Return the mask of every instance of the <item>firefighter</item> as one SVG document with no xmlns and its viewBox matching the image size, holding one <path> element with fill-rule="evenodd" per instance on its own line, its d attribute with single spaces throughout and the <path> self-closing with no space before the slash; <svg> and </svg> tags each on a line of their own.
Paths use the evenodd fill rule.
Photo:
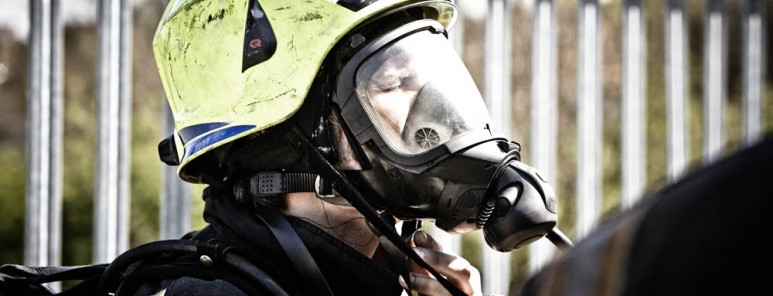
<svg viewBox="0 0 773 296">
<path fill-rule="evenodd" d="M 153 44 L 158 68 L 175 121 L 175 133 L 158 145 L 162 161 L 178 167 L 178 176 L 186 182 L 206 184 L 204 218 L 209 225 L 185 238 L 200 242 L 215 242 L 241 255 L 276 282 L 257 289 L 267 294 L 312 295 L 396 295 L 415 292 L 428 295 L 481 295 L 480 274 L 466 259 L 446 251 L 421 228 L 421 221 L 431 221 L 439 228 L 453 234 L 482 229 L 490 247 L 506 253 L 546 235 L 556 224 L 556 200 L 550 185 L 532 168 L 520 162 L 520 145 L 507 139 L 492 122 L 480 94 L 466 68 L 446 37 L 458 14 L 455 5 L 445 0 L 299 1 L 267 0 L 174 0 L 169 3 L 156 31 Z M 138 294 L 164 292 L 168 295 L 195 293 L 239 294 L 245 292 L 232 282 L 216 279 L 185 276 L 148 281 L 138 290 Z"/>
</svg>

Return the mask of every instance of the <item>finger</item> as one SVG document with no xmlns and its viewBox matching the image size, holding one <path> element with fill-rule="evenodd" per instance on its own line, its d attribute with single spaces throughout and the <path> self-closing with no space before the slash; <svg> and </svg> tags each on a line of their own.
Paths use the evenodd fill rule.
<svg viewBox="0 0 773 296">
<path fill-rule="evenodd" d="M 427 233 L 423 231 L 419 230 L 414 233 L 412 241 L 414 242 L 414 246 L 418 247 L 422 247 L 438 251 L 443 252 L 443 246 L 437 242 L 434 238 Z"/>
<path fill-rule="evenodd" d="M 443 251 L 443 247 L 427 233 L 423 231 L 419 230 L 413 234 L 410 244 L 413 247 L 422 247 L 438 251 Z M 408 268 L 410 272 L 415 273 L 421 274 L 427 276 L 431 276 L 429 272 L 415 263 L 411 259 L 408 262 Z"/>
<path fill-rule="evenodd" d="M 471 294 L 480 293 L 480 272 L 466 260 L 464 258 L 424 248 L 417 247 L 413 249 L 424 261 L 430 265 L 439 273 L 444 276 L 452 283 L 466 293 Z"/>
<path fill-rule="evenodd" d="M 408 259 L 407 262 L 408 271 L 411 273 L 415 273 L 420 274 L 427 276 L 431 276 L 431 274 L 425 269 L 417 264 L 412 260 Z"/>
<path fill-rule="evenodd" d="M 411 289 L 421 295 L 434 296 L 442 296 L 451 295 L 449 291 L 444 287 L 436 279 L 426 276 L 418 274 L 410 273 L 411 285 Z"/>
</svg>

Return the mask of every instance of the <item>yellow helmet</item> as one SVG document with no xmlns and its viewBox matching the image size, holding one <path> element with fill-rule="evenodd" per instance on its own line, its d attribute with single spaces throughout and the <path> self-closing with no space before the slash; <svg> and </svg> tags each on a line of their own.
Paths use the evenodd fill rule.
<svg viewBox="0 0 773 296">
<path fill-rule="evenodd" d="M 309 95 L 310 88 L 328 55 L 345 36 L 360 25 L 388 14 L 410 8 L 422 9 L 426 18 L 433 18 L 447 29 L 455 22 L 456 8 L 451 2 L 444 0 L 317 0 L 297 1 L 275 0 L 171 0 L 154 35 L 153 48 L 158 68 L 175 123 L 175 132 L 172 138 L 173 163 L 179 164 L 178 174 L 184 181 L 202 183 L 202 172 L 190 164 L 217 148 L 284 122 L 296 113 Z"/>
</svg>

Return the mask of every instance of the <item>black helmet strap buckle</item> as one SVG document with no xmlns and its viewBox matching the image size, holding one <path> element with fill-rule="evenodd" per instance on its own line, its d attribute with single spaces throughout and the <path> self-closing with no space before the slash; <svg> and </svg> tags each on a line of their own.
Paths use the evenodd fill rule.
<svg viewBox="0 0 773 296">
<path fill-rule="evenodd" d="M 260 197 L 273 196 L 284 193 L 301 192 L 315 192 L 315 182 L 319 175 L 312 173 L 282 172 L 261 172 L 250 178 L 250 190 L 253 195 Z"/>
<path fill-rule="evenodd" d="M 279 194 L 301 192 L 314 192 L 318 198 L 329 203 L 339 205 L 349 205 L 348 201 L 345 199 L 332 188 L 331 182 L 321 178 L 318 174 L 303 172 L 261 172 L 250 178 L 250 192 L 257 197 L 265 197 L 274 196 Z"/>
</svg>

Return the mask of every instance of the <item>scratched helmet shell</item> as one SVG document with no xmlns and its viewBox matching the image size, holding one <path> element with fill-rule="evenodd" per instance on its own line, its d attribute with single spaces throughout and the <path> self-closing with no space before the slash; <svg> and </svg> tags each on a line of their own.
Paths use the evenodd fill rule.
<svg viewBox="0 0 773 296">
<path fill-rule="evenodd" d="M 390 12 L 410 7 L 419 7 L 431 11 L 430 15 L 448 29 L 455 22 L 456 7 L 447 0 L 315 0 L 297 1 L 275 0 L 171 0 L 162 17 L 153 40 L 153 48 L 160 75 L 175 122 L 174 144 L 178 165 L 178 174 L 183 180 L 194 183 L 202 183 L 201 173 L 187 167 L 190 163 L 218 147 L 284 122 L 300 108 L 326 56 L 348 32 L 371 19 Z"/>
</svg>

